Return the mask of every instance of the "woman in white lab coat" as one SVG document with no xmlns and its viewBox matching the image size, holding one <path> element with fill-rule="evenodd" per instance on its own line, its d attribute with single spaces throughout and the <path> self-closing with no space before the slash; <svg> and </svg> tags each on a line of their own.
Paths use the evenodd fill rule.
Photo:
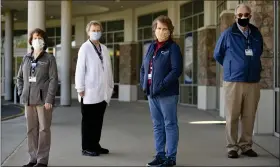
<svg viewBox="0 0 280 168">
<path fill-rule="evenodd" d="M 86 31 L 89 37 L 87 41 L 83 43 L 79 50 L 78 54 L 78 58 L 76 67 L 75 82 L 75 87 L 77 90 L 80 103 L 81 101 L 82 123 L 82 154 L 88 156 L 98 156 L 101 154 L 108 154 L 109 150 L 101 147 L 99 142 L 100 140 L 103 122 L 104 115 L 107 105 L 110 101 L 112 94 L 114 85 L 112 71 L 111 61 L 110 57 L 109 52 L 106 46 L 100 43 L 99 40 L 102 34 L 102 26 L 100 22 L 96 21 L 90 21 L 86 27 Z"/>
</svg>

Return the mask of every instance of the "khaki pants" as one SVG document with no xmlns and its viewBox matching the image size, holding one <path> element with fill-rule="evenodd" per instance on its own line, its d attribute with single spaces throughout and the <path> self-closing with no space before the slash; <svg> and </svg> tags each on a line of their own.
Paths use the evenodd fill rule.
<svg viewBox="0 0 280 168">
<path fill-rule="evenodd" d="M 223 82 L 223 86 L 225 94 L 225 101 L 226 123 L 226 133 L 227 147 L 228 151 L 234 150 L 238 151 L 239 148 L 244 152 L 252 148 L 252 136 L 254 127 L 255 117 L 260 97 L 260 88 L 259 83 L 254 83 L 232 82 Z M 239 118 L 241 121 L 241 136 L 238 142 L 238 132 Z"/>
<path fill-rule="evenodd" d="M 30 156 L 30 162 L 34 163 L 38 162 L 36 163 L 48 164 L 50 147 L 51 141 L 51 133 L 50 129 L 52 118 L 52 110 L 46 111 L 46 109 L 42 106 L 25 106 L 25 114 L 27 121 L 27 132 L 28 148 L 28 152 Z"/>
</svg>

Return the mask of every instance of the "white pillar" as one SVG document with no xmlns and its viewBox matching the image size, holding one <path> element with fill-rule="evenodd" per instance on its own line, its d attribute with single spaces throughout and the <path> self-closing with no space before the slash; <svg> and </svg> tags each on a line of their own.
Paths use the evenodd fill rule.
<svg viewBox="0 0 280 168">
<path fill-rule="evenodd" d="M 215 27 L 216 25 L 216 21 L 217 23 L 216 18 L 217 18 L 216 15 L 217 9 L 216 5 L 216 1 L 204 1 L 204 27 L 214 26 Z"/>
<path fill-rule="evenodd" d="M 125 16 L 124 29 L 124 33 L 125 31 L 124 38 L 124 42 L 134 42 L 138 40 L 136 40 L 137 26 L 136 28 L 137 21 L 136 23 L 135 9 L 130 9 L 130 15 L 126 17 Z"/>
<path fill-rule="evenodd" d="M 60 102 L 62 106 L 70 106 L 71 104 L 71 80 L 70 76 L 71 56 L 71 45 L 72 37 L 71 39 L 72 31 L 71 19 L 72 15 L 72 0 L 65 0 L 61 2 L 61 63 L 61 89 Z"/>
<path fill-rule="evenodd" d="M 46 27 L 45 20 L 45 0 L 39 0 L 41 1 L 35 0 L 37 1 L 31 1 L 29 0 L 28 3 L 28 36 L 31 32 L 31 31 L 35 29 L 35 28 L 39 28 L 43 30 L 45 30 L 45 25 Z M 29 43 L 28 44 L 28 52 L 32 51 L 31 50 Z"/>
<path fill-rule="evenodd" d="M 173 33 L 174 37 L 178 37 L 180 34 L 180 6 L 178 2 L 179 1 L 169 1 L 168 8 L 168 16 L 171 20 L 174 26 L 174 31 Z"/>
<path fill-rule="evenodd" d="M 5 14 L 5 46 L 4 50 L 5 68 L 5 100 L 11 101 L 12 99 L 13 90 L 12 86 L 13 82 L 12 65 L 13 51 L 13 14 L 11 11 L 7 11 Z"/>
</svg>

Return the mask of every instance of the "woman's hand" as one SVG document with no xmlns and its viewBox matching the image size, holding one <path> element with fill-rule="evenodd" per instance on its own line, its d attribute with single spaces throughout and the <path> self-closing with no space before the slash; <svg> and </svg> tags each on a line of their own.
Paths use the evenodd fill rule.
<svg viewBox="0 0 280 168">
<path fill-rule="evenodd" d="M 52 104 L 48 103 L 44 103 L 46 104 L 44 106 L 46 110 L 51 110 L 52 108 Z"/>
</svg>

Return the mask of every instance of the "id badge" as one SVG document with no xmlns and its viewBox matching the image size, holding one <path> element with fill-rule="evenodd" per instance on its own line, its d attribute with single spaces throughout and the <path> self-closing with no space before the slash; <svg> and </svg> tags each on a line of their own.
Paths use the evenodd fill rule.
<svg viewBox="0 0 280 168">
<path fill-rule="evenodd" d="M 29 77 L 29 82 L 35 83 L 36 81 L 36 77 Z"/>
<path fill-rule="evenodd" d="M 245 49 L 245 52 L 246 56 L 253 56 L 253 52 L 252 49 Z"/>
<path fill-rule="evenodd" d="M 148 79 L 151 79 L 152 78 L 152 74 L 148 74 Z"/>
</svg>

